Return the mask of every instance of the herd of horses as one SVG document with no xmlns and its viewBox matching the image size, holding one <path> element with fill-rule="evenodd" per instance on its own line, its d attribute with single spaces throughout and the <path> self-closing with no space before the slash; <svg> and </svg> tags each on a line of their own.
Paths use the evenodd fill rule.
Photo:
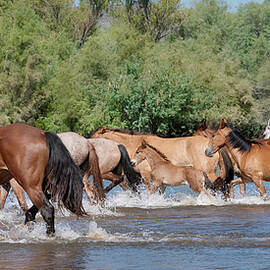
<svg viewBox="0 0 270 270">
<path fill-rule="evenodd" d="M 106 193 L 119 184 L 125 190 L 135 191 L 142 182 L 152 195 L 158 188 L 162 194 L 167 186 L 189 185 L 191 189 L 197 193 L 203 193 L 211 199 L 218 192 L 224 195 L 225 199 L 233 195 L 233 187 L 239 183 L 241 192 L 245 193 L 245 183 L 254 182 L 263 198 L 268 199 L 263 181 L 270 181 L 270 127 L 270 120 L 264 132 L 264 139 L 256 140 L 250 140 L 243 137 L 238 131 L 231 128 L 226 120 L 222 120 L 217 129 L 210 129 L 204 122 L 192 137 L 164 138 L 151 134 L 145 134 L 133 131 L 116 129 L 105 127 L 98 128 L 87 138 L 73 132 L 66 132 L 57 134 L 24 124 L 13 124 L 0 127 L 0 208 L 3 208 L 10 189 L 12 188 L 21 207 L 25 212 L 25 224 L 31 221 L 35 221 L 35 216 L 39 211 L 46 224 L 47 235 L 52 237 L 55 233 L 54 216 L 54 206 L 56 202 L 60 209 L 65 208 L 78 216 L 88 216 L 82 204 L 84 190 L 90 202 L 104 204 Z M 33 205 L 29 208 L 25 200 L 25 191 Z M 103 179 L 110 180 L 111 184 L 104 190 Z M 91 175 L 93 180 L 89 181 Z M 238 178 L 234 179 L 235 174 Z"/>
</svg>

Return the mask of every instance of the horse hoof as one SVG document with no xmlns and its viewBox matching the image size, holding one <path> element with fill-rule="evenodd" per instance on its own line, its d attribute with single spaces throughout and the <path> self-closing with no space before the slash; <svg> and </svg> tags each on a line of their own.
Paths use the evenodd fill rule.
<svg viewBox="0 0 270 270">
<path fill-rule="evenodd" d="M 47 231 L 46 233 L 48 238 L 49 237 L 50 238 L 55 237 L 55 232 L 53 231 Z"/>
</svg>

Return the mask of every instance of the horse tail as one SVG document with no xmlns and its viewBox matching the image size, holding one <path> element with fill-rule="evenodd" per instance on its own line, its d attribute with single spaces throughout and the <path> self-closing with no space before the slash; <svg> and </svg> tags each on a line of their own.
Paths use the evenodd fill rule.
<svg viewBox="0 0 270 270">
<path fill-rule="evenodd" d="M 46 168 L 43 183 L 43 192 L 46 194 L 50 194 L 52 200 L 57 200 L 60 210 L 64 206 L 70 211 L 75 214 L 79 216 L 87 215 L 82 205 L 83 191 L 83 185 L 82 176 L 79 167 L 76 165 L 71 157 L 69 152 L 61 140 L 55 133 L 49 132 L 45 132 L 46 142 L 47 146 L 49 150 L 49 159 Z"/>
<path fill-rule="evenodd" d="M 206 172 L 203 171 L 204 179 L 205 179 L 204 183 L 204 187 L 207 189 L 214 191 L 215 191 L 215 187 L 213 183 L 212 183 L 208 177 L 208 174 L 207 176 Z"/>
<path fill-rule="evenodd" d="M 89 153 L 90 169 L 93 176 L 93 183 L 94 189 L 96 193 L 97 200 L 101 202 L 104 202 L 105 196 L 103 184 L 103 182 L 99 166 L 99 160 L 94 147 L 89 141 L 88 143 Z"/>
<path fill-rule="evenodd" d="M 124 145 L 120 144 L 119 143 L 118 147 L 121 154 L 121 158 L 120 161 L 122 166 L 124 170 L 124 174 L 126 175 L 129 186 L 134 190 L 136 190 L 136 186 L 140 184 L 141 180 L 141 175 L 136 172 L 131 164 L 131 162 L 127 151 Z"/>
<path fill-rule="evenodd" d="M 220 151 L 221 154 L 224 162 L 225 172 L 225 178 L 223 180 L 226 185 L 229 185 L 230 183 L 234 178 L 234 170 L 232 162 L 227 152 L 224 148 L 221 148 Z"/>
</svg>

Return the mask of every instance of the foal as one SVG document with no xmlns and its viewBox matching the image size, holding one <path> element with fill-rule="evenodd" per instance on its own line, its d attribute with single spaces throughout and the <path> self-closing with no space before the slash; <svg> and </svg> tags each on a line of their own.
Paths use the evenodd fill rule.
<svg viewBox="0 0 270 270">
<path fill-rule="evenodd" d="M 208 178 L 206 173 L 200 170 L 187 166 L 176 166 L 171 163 L 164 154 L 163 154 L 155 148 L 147 143 L 143 139 L 141 146 L 137 149 L 134 157 L 132 161 L 133 164 L 136 165 L 140 164 L 143 160 L 147 160 L 151 168 L 151 176 L 153 183 L 150 189 L 150 194 L 153 194 L 157 189 L 163 185 L 170 186 L 177 186 L 182 185 L 189 184 L 190 188 L 197 193 L 204 192 L 208 197 L 212 199 L 213 197 L 205 188 L 206 184 L 211 186 L 211 182 Z"/>
</svg>

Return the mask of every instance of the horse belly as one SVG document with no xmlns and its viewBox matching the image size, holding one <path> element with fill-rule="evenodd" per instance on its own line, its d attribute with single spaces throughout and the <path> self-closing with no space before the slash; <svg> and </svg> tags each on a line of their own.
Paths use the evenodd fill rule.
<svg viewBox="0 0 270 270">
<path fill-rule="evenodd" d="M 178 171 L 180 170 L 175 166 L 160 166 L 158 170 L 155 171 L 155 174 L 162 178 L 163 185 L 164 184 L 170 186 L 175 186 L 184 185 L 188 184 L 188 183 L 182 174 L 182 171 Z"/>
</svg>

